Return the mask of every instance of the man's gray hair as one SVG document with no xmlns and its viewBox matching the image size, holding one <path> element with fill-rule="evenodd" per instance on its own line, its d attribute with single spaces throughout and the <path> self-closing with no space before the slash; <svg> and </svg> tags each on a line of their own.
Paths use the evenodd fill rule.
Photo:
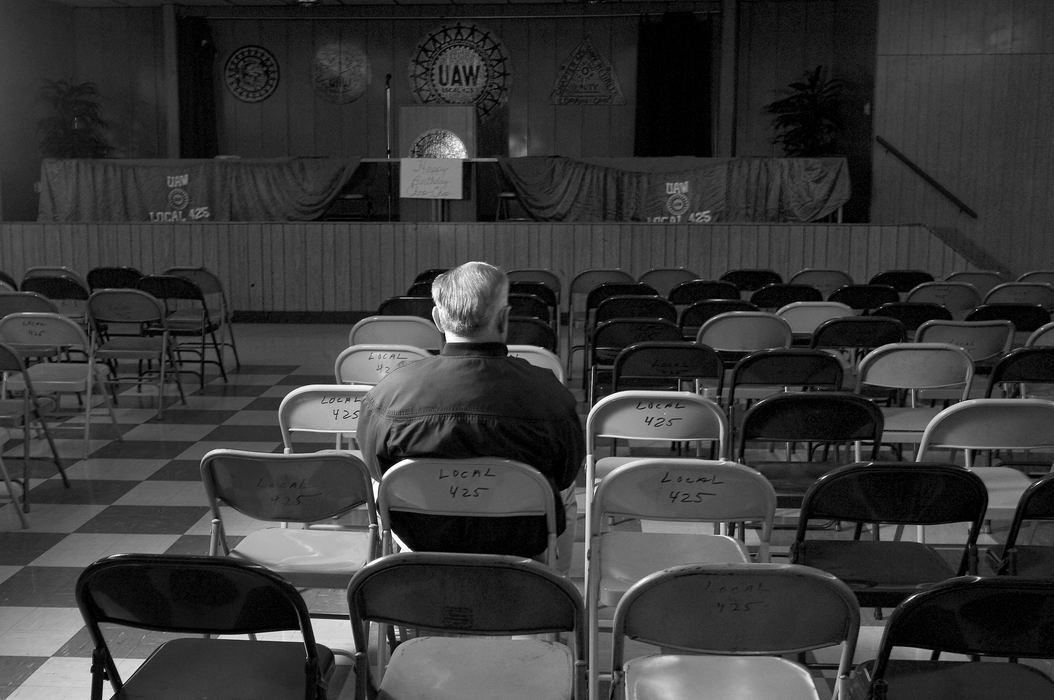
<svg viewBox="0 0 1054 700">
<path fill-rule="evenodd" d="M 491 316 L 502 309 L 507 301 L 508 279 L 506 273 L 496 266 L 483 262 L 474 261 L 465 263 L 438 276 L 433 282 L 431 291 L 438 313 L 441 330 L 463 336 L 470 336 L 485 327 Z"/>
</svg>

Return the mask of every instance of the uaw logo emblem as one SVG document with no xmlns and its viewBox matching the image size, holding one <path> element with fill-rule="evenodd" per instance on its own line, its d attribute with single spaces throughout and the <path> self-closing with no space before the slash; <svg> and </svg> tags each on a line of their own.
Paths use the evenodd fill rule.
<svg viewBox="0 0 1054 700">
<path fill-rule="evenodd" d="M 689 189 L 689 181 L 681 182 L 669 182 L 665 183 L 665 190 L 667 195 L 666 204 L 666 210 L 670 215 L 679 217 L 684 215 L 688 211 L 690 204 L 688 193 Z"/>
<path fill-rule="evenodd" d="M 149 211 L 149 221 L 156 223 L 182 223 L 190 221 L 204 220 L 212 218 L 210 210 L 208 206 L 190 207 L 191 198 L 187 189 L 190 184 L 190 174 L 182 173 L 173 175 L 166 175 L 165 183 L 168 188 L 166 200 L 168 209 L 164 211 Z"/>
<path fill-rule="evenodd" d="M 409 66 L 409 75 L 412 91 L 422 103 L 475 104 L 480 120 L 485 120 L 492 111 L 506 100 L 510 73 L 508 58 L 502 43 L 493 33 L 480 25 L 458 23 L 438 28 L 430 33 L 418 46 Z"/>
<path fill-rule="evenodd" d="M 711 223 L 714 219 L 712 210 L 692 210 L 693 205 L 690 194 L 690 181 L 666 181 L 665 186 L 664 214 L 646 217 L 646 221 L 658 223 Z M 656 209 L 658 208 L 658 195 L 653 201 Z"/>
</svg>

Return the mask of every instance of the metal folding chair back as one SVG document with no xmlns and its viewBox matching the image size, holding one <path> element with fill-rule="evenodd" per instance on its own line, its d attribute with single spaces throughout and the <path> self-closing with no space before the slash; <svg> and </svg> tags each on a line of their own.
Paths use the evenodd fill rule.
<svg viewBox="0 0 1054 700">
<path fill-rule="evenodd" d="M 406 345 L 367 344 L 349 346 L 339 353 L 334 364 L 335 382 L 345 384 L 375 384 L 396 369 L 417 360 L 430 357 L 431 353 L 424 349 Z"/>
</svg>

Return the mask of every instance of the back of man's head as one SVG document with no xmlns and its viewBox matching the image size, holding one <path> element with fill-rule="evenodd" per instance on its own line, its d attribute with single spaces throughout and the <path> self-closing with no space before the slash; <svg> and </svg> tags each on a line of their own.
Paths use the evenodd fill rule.
<svg viewBox="0 0 1054 700">
<path fill-rule="evenodd" d="M 432 285 L 432 295 L 436 308 L 436 321 L 442 331 L 463 337 L 472 337 L 486 330 L 495 317 L 507 304 L 509 282 L 506 273 L 499 268 L 484 262 L 473 261 L 465 263 L 436 277 Z"/>
</svg>

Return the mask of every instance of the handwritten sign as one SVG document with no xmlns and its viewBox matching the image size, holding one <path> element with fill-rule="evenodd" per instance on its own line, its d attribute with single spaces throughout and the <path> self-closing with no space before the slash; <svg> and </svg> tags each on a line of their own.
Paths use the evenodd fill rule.
<svg viewBox="0 0 1054 700">
<path fill-rule="evenodd" d="M 468 469 L 449 469 L 439 468 L 437 476 L 437 480 L 445 482 L 455 481 L 448 485 L 448 492 L 451 498 L 455 499 L 464 498 L 482 498 L 492 489 L 492 484 L 488 486 L 488 480 L 496 479 L 497 475 L 489 468 L 483 469 L 474 468 Z"/>
<path fill-rule="evenodd" d="M 362 400 L 362 396 L 332 395 L 323 395 L 319 400 L 320 404 L 328 409 L 334 422 L 356 424 L 359 416 L 359 406 Z"/>
<path fill-rule="evenodd" d="M 678 473 L 666 471 L 659 481 L 659 488 L 666 493 L 670 504 L 700 504 L 712 497 L 718 496 L 720 489 L 715 487 L 725 484 L 720 478 L 711 473 L 703 473 L 695 471 Z"/>
<path fill-rule="evenodd" d="M 464 163 L 463 159 L 441 158 L 400 158 L 400 197 L 422 199 L 464 199 Z"/>
<path fill-rule="evenodd" d="M 684 420 L 684 416 L 670 415 L 671 412 L 683 412 L 686 408 L 685 402 L 675 400 L 640 400 L 635 406 L 635 410 L 646 414 L 641 418 L 645 424 L 653 428 L 669 428 L 676 425 L 680 421 Z"/>
</svg>

